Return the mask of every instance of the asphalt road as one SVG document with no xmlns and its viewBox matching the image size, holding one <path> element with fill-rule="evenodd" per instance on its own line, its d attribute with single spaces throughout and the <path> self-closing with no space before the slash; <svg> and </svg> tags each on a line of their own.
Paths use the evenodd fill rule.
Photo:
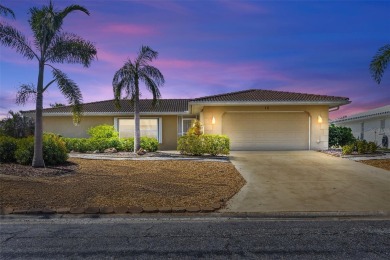
<svg viewBox="0 0 390 260">
<path fill-rule="evenodd" d="M 390 259 L 390 220 L 334 219 L 279 219 L 220 217 L 128 217 L 106 217 L 102 218 L 84 217 L 51 218 L 3 216 L 0 220 L 0 259 L 7 259 L 110 259 L 153 259 L 157 258 L 190 259 L 195 258 L 226 259 L 257 258 L 268 259 L 273 258 L 306 259 Z"/>
</svg>

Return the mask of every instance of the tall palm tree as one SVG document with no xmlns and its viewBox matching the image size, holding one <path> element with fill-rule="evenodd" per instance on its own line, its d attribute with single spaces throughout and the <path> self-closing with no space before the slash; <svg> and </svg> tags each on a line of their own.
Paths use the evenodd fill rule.
<svg viewBox="0 0 390 260">
<path fill-rule="evenodd" d="M 139 51 L 137 58 L 135 59 L 134 64 L 129 58 L 125 63 L 115 74 L 112 83 L 116 107 L 120 107 L 120 102 L 122 91 L 126 92 L 126 98 L 130 98 L 131 102 L 133 102 L 134 108 L 135 137 L 134 142 L 134 152 L 137 152 L 140 148 L 140 121 L 139 100 L 140 94 L 139 83 L 140 79 L 145 85 L 148 91 L 152 92 L 153 98 L 153 105 L 156 105 L 158 100 L 161 96 L 159 89 L 159 87 L 163 85 L 165 81 L 161 72 L 155 67 L 148 64 L 158 57 L 158 52 L 155 51 L 148 46 L 142 46 Z"/>
<path fill-rule="evenodd" d="M 0 14 L 6 16 L 9 14 L 14 18 L 15 18 L 15 16 L 14 12 L 10 9 L 2 5 L 0 5 Z"/>
<path fill-rule="evenodd" d="M 30 8 L 30 15 L 29 23 L 34 37 L 33 44 L 34 48 L 23 34 L 11 26 L 0 24 L 0 43 L 4 45 L 12 48 L 29 60 L 36 59 L 38 63 L 39 69 L 37 87 L 30 85 L 22 85 L 18 93 L 17 103 L 25 103 L 29 97 L 34 96 L 36 100 L 35 125 L 34 154 L 32 165 L 34 167 L 44 167 L 42 138 L 43 134 L 42 124 L 43 94 L 53 83 L 56 83 L 62 93 L 73 107 L 74 122 L 78 122 L 80 118 L 82 99 L 81 91 L 75 82 L 68 78 L 66 74 L 52 65 L 54 63 L 79 63 L 87 67 L 96 57 L 97 52 L 95 46 L 91 43 L 74 34 L 61 31 L 64 18 L 70 13 L 74 11 L 81 11 L 89 16 L 89 11 L 84 7 L 77 5 L 71 5 L 60 11 L 54 9 L 52 2 L 50 0 L 50 4 L 41 8 Z M 51 68 L 53 79 L 44 86 L 44 71 L 46 65 Z"/>
<path fill-rule="evenodd" d="M 373 58 L 370 64 L 370 68 L 371 74 L 374 80 L 379 84 L 380 84 L 383 74 L 390 60 L 390 44 L 388 44 L 381 47 Z"/>
</svg>

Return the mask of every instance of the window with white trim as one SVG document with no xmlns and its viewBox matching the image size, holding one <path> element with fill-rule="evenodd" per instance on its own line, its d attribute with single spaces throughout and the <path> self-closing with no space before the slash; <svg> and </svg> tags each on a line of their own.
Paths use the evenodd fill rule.
<svg viewBox="0 0 390 260">
<path fill-rule="evenodd" d="M 160 133 L 160 129 L 159 118 L 149 118 L 145 119 L 140 119 L 140 127 L 141 137 L 144 137 L 143 136 L 156 138 L 157 140 L 161 141 Z M 134 119 L 124 118 L 118 118 L 118 127 L 119 137 L 121 138 L 125 138 L 134 137 L 134 131 L 135 127 L 134 122 L 135 124 Z"/>
<path fill-rule="evenodd" d="M 193 125 L 193 124 L 196 119 L 194 118 L 183 118 L 182 121 L 182 135 L 185 135 L 188 131 Z"/>
</svg>

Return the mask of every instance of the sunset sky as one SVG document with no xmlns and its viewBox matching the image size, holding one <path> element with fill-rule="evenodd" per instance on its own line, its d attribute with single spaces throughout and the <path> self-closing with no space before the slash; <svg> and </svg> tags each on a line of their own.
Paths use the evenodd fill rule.
<svg viewBox="0 0 390 260">
<path fill-rule="evenodd" d="M 368 69 L 370 61 L 380 47 L 390 42 L 390 1 L 215 1 L 168 1 L 164 0 L 146 1 L 115 0 L 111 1 L 93 0 L 66 1 L 54 0 L 54 7 L 61 9 L 70 4 L 81 4 L 91 12 L 90 17 L 78 11 L 71 14 L 64 21 L 63 30 L 75 33 L 94 43 L 98 51 L 98 59 L 88 68 L 72 64 L 55 64 L 80 86 L 84 102 L 113 99 L 112 79 L 115 72 L 123 65 L 127 58 L 134 58 L 141 45 L 148 45 L 160 53 L 153 65 L 159 68 L 165 77 L 167 83 L 161 88 L 162 98 L 190 98 L 255 88 L 350 97 L 352 103 L 329 115 L 332 119 L 342 116 L 390 104 L 390 66 L 385 73 L 380 85 L 376 84 L 371 77 Z M 9 110 L 17 111 L 35 109 L 33 101 L 21 107 L 14 104 L 18 86 L 24 83 L 36 84 L 38 72 L 37 61 L 28 60 L 8 47 L 0 46 L 0 118 L 5 116 Z M 16 20 L 1 16 L 1 21 L 15 26 L 32 40 L 28 20 L 29 7 L 47 5 L 49 0 L 2 0 L 0 4 L 9 7 L 15 12 Z M 67 103 L 55 85 L 44 95 L 44 107 L 48 107 L 51 102 Z M 142 98 L 150 98 L 149 93 L 142 87 Z M 45 82 L 51 81 L 51 73 L 47 68 Z"/>
</svg>

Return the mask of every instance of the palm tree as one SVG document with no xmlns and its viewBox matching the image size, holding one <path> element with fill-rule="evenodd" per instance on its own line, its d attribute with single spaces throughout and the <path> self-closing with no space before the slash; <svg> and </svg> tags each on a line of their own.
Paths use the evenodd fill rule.
<svg viewBox="0 0 390 260">
<path fill-rule="evenodd" d="M 80 120 L 82 97 L 81 91 L 75 82 L 68 78 L 66 74 L 52 65 L 54 63 L 79 63 L 87 67 L 96 57 L 97 52 L 95 46 L 91 43 L 74 34 L 61 31 L 64 18 L 70 13 L 74 11 L 80 11 L 89 15 L 88 9 L 78 5 L 71 5 L 60 11 L 54 9 L 51 0 L 49 6 L 44 6 L 40 9 L 35 7 L 30 8 L 30 18 L 29 22 L 34 38 L 33 44 L 34 48 L 23 34 L 11 26 L 0 24 L 0 43 L 4 45 L 12 48 L 29 60 L 36 59 L 38 63 L 39 69 L 37 87 L 33 85 L 22 85 L 18 93 L 17 103 L 25 103 L 30 96 L 36 97 L 35 126 L 34 153 L 32 167 L 44 167 L 42 145 L 43 147 L 42 138 L 43 134 L 42 123 L 43 93 L 55 82 L 62 93 L 73 107 L 74 122 L 78 122 Z M 44 72 L 45 66 L 49 66 L 52 71 L 53 79 L 44 86 Z"/>
<path fill-rule="evenodd" d="M 158 57 L 158 53 L 149 47 L 147 46 L 142 46 L 134 63 L 129 58 L 125 63 L 115 74 L 112 83 L 116 107 L 120 107 L 120 102 L 119 102 L 123 90 L 126 94 L 126 98 L 130 98 L 131 102 L 133 102 L 134 108 L 135 135 L 134 144 L 134 152 L 137 152 L 140 148 L 140 125 L 139 96 L 140 98 L 139 80 L 143 81 L 148 91 L 152 92 L 153 98 L 152 106 L 156 105 L 158 100 L 161 96 L 159 89 L 159 86 L 163 85 L 165 81 L 161 72 L 155 67 L 148 64 Z"/>
<path fill-rule="evenodd" d="M 383 74 L 390 60 L 390 44 L 388 44 L 381 47 L 373 58 L 370 64 L 370 68 L 371 74 L 374 80 L 379 84 L 380 84 Z"/>
<path fill-rule="evenodd" d="M 15 15 L 13 11 L 10 9 L 2 5 L 0 5 L 0 14 L 6 16 L 9 14 L 15 19 Z"/>
</svg>

